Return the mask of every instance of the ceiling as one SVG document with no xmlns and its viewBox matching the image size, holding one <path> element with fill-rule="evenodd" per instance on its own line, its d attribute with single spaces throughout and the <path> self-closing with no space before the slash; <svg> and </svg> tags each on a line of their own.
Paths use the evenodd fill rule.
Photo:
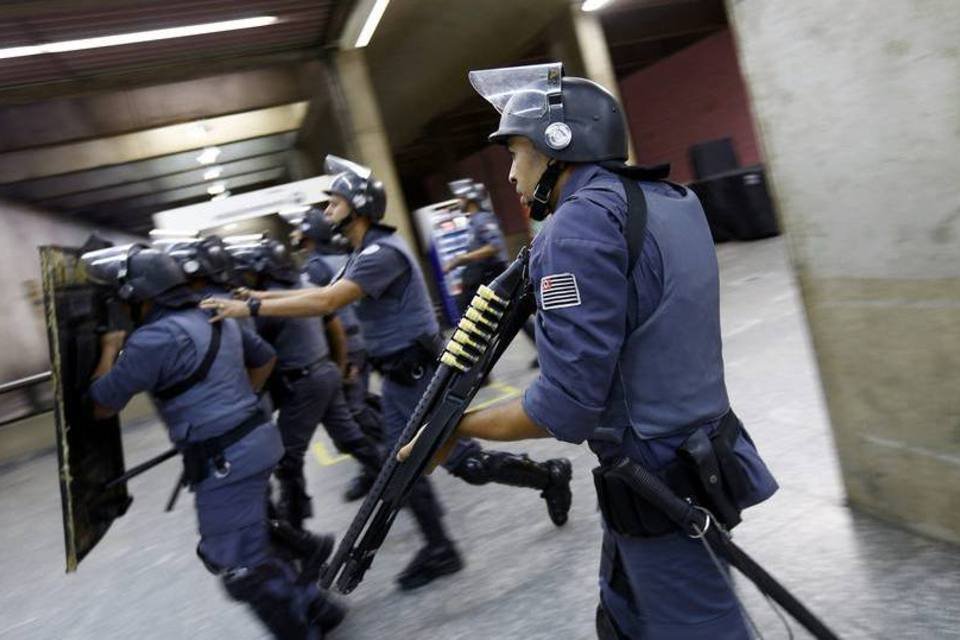
<svg viewBox="0 0 960 640">
<path fill-rule="evenodd" d="M 266 15 L 278 16 L 277 24 L 240 31 L 140 44 L 0 60 L 0 196 L 132 232 L 145 233 L 156 211 L 209 200 L 207 167 L 196 161 L 201 149 L 215 144 L 220 150 L 218 181 L 234 194 L 313 175 L 300 159 L 338 150 L 343 137 L 333 115 L 338 98 L 327 59 L 358 0 L 32 0 L 0 2 L 0 41 L 3 47 L 26 45 Z M 383 121 L 405 187 L 415 190 L 420 178 L 481 148 L 496 116 L 465 82 L 468 69 L 550 60 L 553 31 L 570 9 L 570 0 L 393 0 L 366 54 Z M 619 0 L 601 15 L 616 73 L 621 77 L 680 49 L 726 25 L 722 0 Z M 417 193 L 406 194 L 415 205 Z"/>
<path fill-rule="evenodd" d="M 233 194 L 285 182 L 291 175 L 291 155 L 307 104 L 322 84 L 317 60 L 341 27 L 353 2 L 326 0 L 36 0 L 0 3 L 0 40 L 5 48 L 268 15 L 276 16 L 279 22 L 263 27 L 132 45 L 0 60 L 0 197 L 32 203 L 41 208 L 140 233 L 148 229 L 153 211 L 210 199 L 207 168 L 196 160 L 201 149 L 215 144 L 220 150 L 218 180 Z"/>
<path fill-rule="evenodd" d="M 512 21 L 496 32 L 495 47 L 486 44 L 484 59 L 469 58 L 470 67 L 464 66 L 462 58 L 453 57 L 448 66 L 460 64 L 452 81 L 441 78 L 434 79 L 443 88 L 447 98 L 444 108 L 433 110 L 434 115 L 413 126 L 389 128 L 399 171 L 409 192 L 412 207 L 428 203 L 417 200 L 420 178 L 452 165 L 457 160 L 483 148 L 487 143 L 487 134 L 496 128 L 497 113 L 471 89 L 466 81 L 467 69 L 546 62 L 557 58 L 548 41 L 562 20 L 564 3 L 552 2 L 553 10 L 548 12 L 544 7 L 531 7 L 540 19 L 540 28 L 524 31 L 535 35 L 525 39 L 515 38 L 507 30 Z M 601 13 L 601 20 L 616 75 L 620 78 L 656 62 L 725 27 L 727 23 L 722 0 L 619 0 Z M 473 33 L 464 35 L 463 43 L 490 42 L 492 35 L 488 29 L 483 37 Z M 378 93 L 385 99 L 397 99 L 399 95 L 388 93 L 386 79 L 378 83 Z M 411 108 L 423 107 L 430 96 L 421 96 L 419 103 L 409 100 Z M 573 65 L 568 65 L 567 73 L 578 72 Z M 518 19 L 515 24 L 530 25 Z M 384 37 L 384 46 L 392 44 Z M 512 43 L 516 45 L 512 50 L 506 43 Z M 515 3 L 502 3 L 505 7 Z"/>
</svg>

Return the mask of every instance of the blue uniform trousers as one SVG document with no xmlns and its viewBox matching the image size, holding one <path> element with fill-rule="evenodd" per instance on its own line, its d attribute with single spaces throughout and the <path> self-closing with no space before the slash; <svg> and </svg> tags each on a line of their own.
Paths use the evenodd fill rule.
<svg viewBox="0 0 960 640">
<path fill-rule="evenodd" d="M 344 381 L 343 388 L 344 398 L 355 421 L 363 433 L 377 442 L 381 442 L 384 438 L 383 417 L 367 401 L 368 384 L 371 368 L 365 351 L 349 352 L 347 358 L 350 367 L 355 369 L 358 373 L 352 381 Z"/>
<path fill-rule="evenodd" d="M 324 361 L 314 367 L 310 373 L 291 383 L 289 395 L 279 404 L 278 426 L 282 435 L 286 456 L 296 458 L 302 466 L 303 458 L 319 422 L 321 422 L 337 448 L 343 451 L 349 451 L 352 444 L 365 440 L 364 435 L 354 420 L 343 396 L 341 375 L 332 361 Z"/>
<path fill-rule="evenodd" d="M 385 377 L 382 384 L 382 401 L 384 426 L 386 433 L 385 443 L 389 448 L 394 446 L 429 383 L 432 373 L 432 368 L 413 386 L 401 385 Z M 435 545 L 449 544 L 449 539 L 443 527 L 441 519 L 443 511 L 427 476 L 423 476 L 416 481 L 407 501 L 428 544 Z"/>
<path fill-rule="evenodd" d="M 293 568 L 273 554 L 270 546 L 265 499 L 272 468 L 261 472 L 241 478 L 207 479 L 196 488 L 195 501 L 200 537 L 198 553 L 209 570 L 222 578 L 228 593 L 235 599 L 247 602 L 275 634 L 281 629 L 285 636 L 308 639 L 320 636 L 309 628 L 310 614 L 320 606 L 323 598 L 314 583 L 298 585 Z M 264 576 L 250 587 L 238 590 L 234 587 L 243 577 L 257 574 Z"/>
<path fill-rule="evenodd" d="M 631 640 L 750 640 L 750 635 L 734 594 L 716 566 L 701 542 L 680 533 L 651 538 L 632 538 L 620 535 L 605 527 L 600 568 L 600 591 L 603 605 L 621 633 Z M 720 560 L 724 573 L 727 566 Z"/>
<path fill-rule="evenodd" d="M 415 386 L 402 386 L 384 377 L 382 388 L 383 416 L 385 426 L 387 433 L 387 442 L 392 446 L 402 431 L 427 387 L 435 371 L 434 367 L 425 367 L 425 373 Z M 468 439 L 461 439 L 442 466 L 449 471 L 459 466 L 467 456 L 481 450 L 480 444 L 474 440 Z"/>
</svg>

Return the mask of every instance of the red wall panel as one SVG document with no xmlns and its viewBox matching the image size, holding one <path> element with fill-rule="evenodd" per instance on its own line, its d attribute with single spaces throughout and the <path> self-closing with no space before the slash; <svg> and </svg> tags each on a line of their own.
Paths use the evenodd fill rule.
<svg viewBox="0 0 960 640">
<path fill-rule="evenodd" d="M 688 152 L 692 144 L 730 136 L 741 165 L 748 166 L 761 162 L 760 151 L 756 140 L 745 87 L 736 58 L 732 36 L 728 29 L 724 29 L 663 60 L 630 75 L 620 81 L 620 88 L 639 164 L 671 163 L 673 181 L 688 182 L 694 178 Z"/>
</svg>

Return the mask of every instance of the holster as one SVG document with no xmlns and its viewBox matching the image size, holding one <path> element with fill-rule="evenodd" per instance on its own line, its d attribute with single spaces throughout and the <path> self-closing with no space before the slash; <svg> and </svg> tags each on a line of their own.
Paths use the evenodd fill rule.
<svg viewBox="0 0 960 640">
<path fill-rule="evenodd" d="M 437 358 L 442 348 L 442 343 L 439 336 L 421 336 L 410 346 L 382 357 L 369 357 L 370 363 L 381 375 L 402 386 L 415 386 L 429 370 Z"/>
<path fill-rule="evenodd" d="M 733 451 L 733 445 L 739 435 L 740 423 L 731 410 L 726 414 L 715 432 L 711 436 L 703 429 L 697 429 L 677 448 L 677 459 L 666 466 L 656 474 L 677 496 L 709 510 L 729 530 L 741 522 L 739 506 L 749 490 L 746 474 Z M 621 535 L 636 537 L 652 537 L 665 535 L 678 529 L 676 525 L 656 508 L 637 494 L 621 480 L 606 473 L 609 467 L 602 465 L 593 470 L 600 509 L 608 526 Z"/>
<path fill-rule="evenodd" d="M 183 443 L 180 447 L 183 459 L 184 469 L 184 479 L 189 486 L 194 487 L 209 476 L 209 463 L 213 464 L 215 474 L 221 478 L 226 477 L 231 471 L 230 463 L 225 457 L 225 450 L 245 437 L 255 429 L 268 421 L 268 417 L 259 410 L 235 427 L 220 435 L 204 440 Z"/>
</svg>

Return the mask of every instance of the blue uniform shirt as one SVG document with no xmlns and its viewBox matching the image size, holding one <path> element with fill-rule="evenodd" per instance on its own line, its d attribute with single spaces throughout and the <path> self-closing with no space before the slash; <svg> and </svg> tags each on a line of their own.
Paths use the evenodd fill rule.
<svg viewBox="0 0 960 640">
<path fill-rule="evenodd" d="M 342 277 L 355 283 L 363 290 L 363 296 L 356 304 L 356 313 L 362 325 L 367 352 L 374 357 L 384 357 L 410 347 L 422 338 L 434 338 L 440 331 L 423 276 L 415 259 L 403 240 L 389 227 L 375 226 L 368 230 L 360 247 L 350 256 Z"/>
<path fill-rule="evenodd" d="M 468 215 L 468 222 L 470 233 L 466 249 L 467 253 L 491 244 L 497 251 L 495 259 L 502 262 L 507 262 L 506 246 L 503 235 L 495 215 L 491 211 L 479 210 Z"/>
<path fill-rule="evenodd" d="M 575 168 L 559 197 L 559 206 L 531 245 L 530 270 L 538 306 L 536 337 L 541 374 L 524 393 L 523 408 L 531 419 L 558 439 L 574 443 L 586 441 L 603 461 L 625 455 L 655 471 L 675 459 L 675 451 L 694 427 L 714 429 L 728 409 L 720 347 L 717 267 L 712 242 L 699 204 L 689 194 L 666 183 L 640 183 L 648 203 L 648 225 L 640 255 L 629 282 L 627 278 L 626 197 L 619 177 L 595 165 L 582 165 Z M 776 491 L 776 484 L 744 430 L 733 446 L 754 488 L 742 507 L 761 501 Z"/>
<path fill-rule="evenodd" d="M 257 333 L 273 346 L 277 353 L 279 370 L 300 368 L 312 365 L 329 356 L 329 347 L 321 318 L 314 317 L 289 318 L 258 316 L 256 320 Z M 290 285 L 272 283 L 266 289 L 283 291 L 302 288 L 300 284 Z"/>
<path fill-rule="evenodd" d="M 626 202 L 622 186 L 616 176 L 594 165 L 584 165 L 574 171 L 563 190 L 556 213 L 549 218 L 531 245 L 530 265 L 539 312 L 536 316 L 537 348 L 541 374 L 525 392 L 524 409 L 533 420 L 561 440 L 580 444 L 591 435 L 604 411 L 626 330 L 627 308 L 627 248 L 625 236 Z M 642 323 L 655 309 L 662 293 L 662 262 L 655 238 L 649 232 L 645 237 L 640 259 L 633 276 L 639 284 L 636 311 L 637 322 Z M 567 291 L 576 298 L 555 297 Z"/>
<path fill-rule="evenodd" d="M 347 255 L 325 255 L 318 252 L 312 252 L 308 258 L 304 267 L 304 274 L 307 284 L 320 287 L 330 285 L 334 279 L 344 268 L 347 260 Z M 347 337 L 347 349 L 349 353 L 358 353 L 365 349 L 361 327 L 355 311 L 354 305 L 350 304 L 336 311 L 335 315 L 341 322 Z"/>
<path fill-rule="evenodd" d="M 187 378 L 196 370 L 203 358 L 212 335 L 208 314 L 198 309 L 173 310 L 157 306 L 144 323 L 129 336 L 113 368 L 91 385 L 90 393 L 94 402 L 119 412 L 136 393 L 159 391 Z M 220 350 L 206 378 L 184 393 L 166 401 L 157 401 L 158 409 L 175 442 L 201 440 L 218 435 L 238 425 L 256 410 L 258 401 L 250 386 L 245 369 L 262 366 L 274 356 L 273 350 L 253 332 L 241 331 L 236 321 L 223 321 Z"/>
<path fill-rule="evenodd" d="M 393 247 L 376 241 L 390 234 L 380 229 L 370 229 L 364 239 L 364 244 L 348 263 L 342 277 L 356 283 L 363 291 L 365 296 L 376 299 L 386 296 L 398 298 L 410 279 L 411 267 L 402 253 Z"/>
</svg>

